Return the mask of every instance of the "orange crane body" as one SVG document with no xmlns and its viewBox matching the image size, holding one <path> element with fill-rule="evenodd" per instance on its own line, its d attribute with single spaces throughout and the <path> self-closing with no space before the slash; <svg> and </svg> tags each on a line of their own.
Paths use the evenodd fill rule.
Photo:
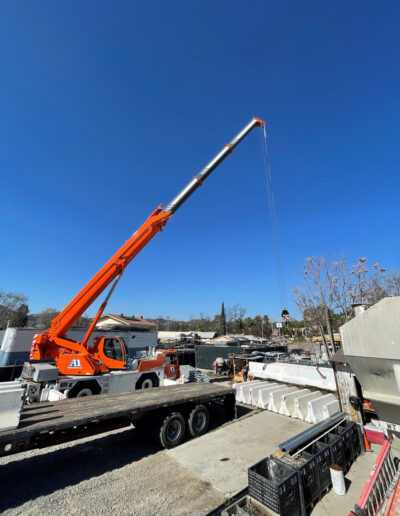
<svg viewBox="0 0 400 516">
<path fill-rule="evenodd" d="M 97 273 L 64 309 L 59 315 L 52 320 L 51 327 L 44 332 L 35 336 L 32 343 L 30 360 L 49 359 L 55 361 L 61 375 L 80 375 L 85 376 L 96 375 L 118 369 L 126 369 L 128 365 L 128 350 L 122 341 L 117 336 L 112 339 L 103 337 L 95 338 L 93 346 L 88 346 L 88 341 L 96 325 L 106 306 L 110 296 L 126 267 L 157 233 L 161 231 L 173 214 L 202 183 L 208 176 L 233 150 L 236 145 L 255 127 L 264 127 L 265 123 L 255 116 L 238 135 L 217 154 L 170 203 L 164 210 L 160 205 L 144 223 Z M 102 304 L 91 324 L 82 342 L 74 341 L 66 337 L 66 333 L 77 321 L 100 295 L 114 280 L 114 283 L 106 299 Z M 164 363 L 162 354 L 158 354 L 155 359 L 142 361 L 139 367 L 143 370 L 154 367 L 158 367 Z"/>
</svg>

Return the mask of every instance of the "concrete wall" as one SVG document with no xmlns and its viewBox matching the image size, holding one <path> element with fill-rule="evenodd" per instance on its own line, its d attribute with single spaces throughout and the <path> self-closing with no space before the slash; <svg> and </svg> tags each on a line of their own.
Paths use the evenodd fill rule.
<svg viewBox="0 0 400 516">
<path fill-rule="evenodd" d="M 361 385 L 364 397 L 368 399 L 373 403 L 379 418 L 390 423 L 400 424 L 400 296 L 386 298 L 361 313 L 340 328 L 343 351 L 346 358 Z"/>
</svg>

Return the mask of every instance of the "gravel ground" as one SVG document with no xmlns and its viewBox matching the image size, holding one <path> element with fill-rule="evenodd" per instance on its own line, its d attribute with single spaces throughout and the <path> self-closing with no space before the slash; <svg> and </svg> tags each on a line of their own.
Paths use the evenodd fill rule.
<svg viewBox="0 0 400 516">
<path fill-rule="evenodd" d="M 82 440 L 77 444 L 69 443 L 42 450 L 36 450 L 0 459 L 0 514 L 8 516 L 21 515 L 38 516 L 55 514 L 59 516 L 116 514 L 131 515 L 201 515 L 223 502 L 223 496 L 207 482 L 203 482 L 154 444 L 144 438 L 134 429 L 130 428 L 111 432 Z"/>
</svg>

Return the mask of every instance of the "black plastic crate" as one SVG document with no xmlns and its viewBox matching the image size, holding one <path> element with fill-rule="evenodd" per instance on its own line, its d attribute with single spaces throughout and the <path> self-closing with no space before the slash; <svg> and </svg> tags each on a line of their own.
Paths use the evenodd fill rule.
<svg viewBox="0 0 400 516">
<path fill-rule="evenodd" d="M 347 429 L 345 436 L 349 436 L 351 440 L 353 456 L 353 460 L 355 460 L 361 452 L 361 433 L 360 428 L 358 424 L 354 422 L 349 420 L 345 420 L 343 424 Z"/>
<path fill-rule="evenodd" d="M 310 454 L 310 458 L 316 459 L 317 469 L 317 474 L 319 490 L 319 495 L 321 495 L 326 489 L 331 487 L 330 464 L 331 464 L 330 447 L 319 440 L 313 443 L 306 448 L 306 453 Z"/>
<path fill-rule="evenodd" d="M 343 436 L 339 436 L 332 433 L 328 433 L 320 439 L 323 443 L 329 446 L 330 450 L 330 454 L 331 464 L 335 464 L 339 466 L 346 472 L 346 460 L 345 455 L 344 440 Z"/>
<path fill-rule="evenodd" d="M 288 454 L 277 460 L 282 463 L 295 470 L 299 473 L 299 477 L 300 503 L 306 508 L 313 504 L 319 495 L 319 491 L 317 473 L 317 464 L 315 459 L 310 457 L 304 452 L 300 452 L 299 454 L 293 457 Z"/>
<path fill-rule="evenodd" d="M 298 473 L 284 464 L 273 458 L 267 458 L 260 461 L 248 469 L 249 495 L 270 509 L 281 515 L 288 516 L 300 516 L 301 512 L 300 506 L 299 495 Z"/>
<path fill-rule="evenodd" d="M 336 434 L 342 436 L 344 440 L 345 449 L 346 463 L 350 466 L 358 456 L 361 452 L 361 434 L 359 426 L 355 422 L 348 420 L 344 420 L 336 429 Z"/>
<path fill-rule="evenodd" d="M 353 430 L 342 424 L 334 428 L 334 433 L 343 439 L 343 443 L 345 459 L 346 463 L 346 473 L 350 467 L 353 462 L 354 457 L 353 452 L 353 448 L 351 436 L 353 434 Z"/>
</svg>

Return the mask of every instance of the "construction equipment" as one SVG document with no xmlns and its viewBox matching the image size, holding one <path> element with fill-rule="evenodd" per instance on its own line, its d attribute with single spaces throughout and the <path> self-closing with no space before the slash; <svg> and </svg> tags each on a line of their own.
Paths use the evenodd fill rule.
<svg viewBox="0 0 400 516">
<path fill-rule="evenodd" d="M 50 393 L 56 381 L 58 391 L 62 393 L 68 391 L 70 395 L 85 395 L 105 392 L 105 385 L 114 384 L 107 392 L 114 392 L 134 388 L 142 381 L 141 387 L 146 386 L 140 373 L 147 372 L 147 386 L 158 385 L 163 368 L 165 355 L 159 354 L 153 359 L 141 361 L 134 371 L 128 360 L 128 349 L 121 338 L 100 337 L 93 339 L 93 346 L 89 346 L 89 340 L 93 331 L 126 267 L 134 258 L 166 224 L 171 217 L 205 180 L 212 172 L 255 127 L 265 127 L 265 122 L 254 117 L 187 185 L 164 209 L 161 204 L 145 222 L 126 242 L 52 322 L 50 328 L 34 337 L 31 349 L 30 360 L 35 361 L 46 359 L 54 362 L 54 366 L 37 363 L 24 367 L 22 375 L 31 382 L 31 393 L 35 399 L 45 400 L 49 397 L 38 394 L 46 385 Z M 67 338 L 66 333 L 110 284 L 112 285 L 81 343 Z M 105 381 L 97 381 L 103 375 L 112 375 Z M 83 377 L 86 386 L 82 394 Z M 63 378 L 62 382 L 58 381 L 60 374 Z"/>
</svg>

